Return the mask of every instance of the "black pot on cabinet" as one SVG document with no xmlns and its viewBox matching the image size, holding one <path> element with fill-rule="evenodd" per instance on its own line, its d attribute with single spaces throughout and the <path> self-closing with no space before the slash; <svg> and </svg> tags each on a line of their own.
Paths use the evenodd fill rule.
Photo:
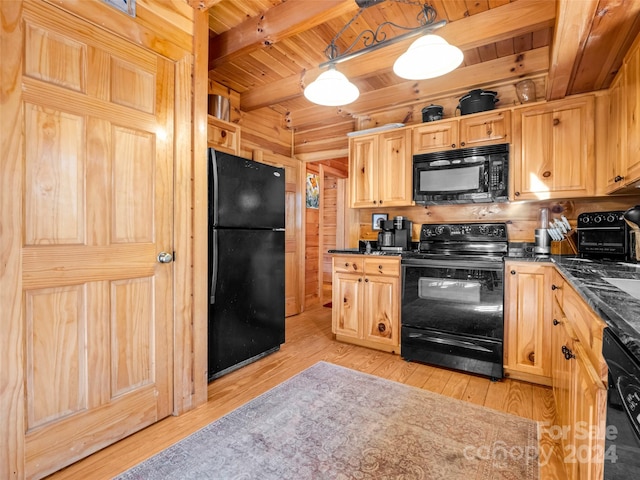
<svg viewBox="0 0 640 480">
<path fill-rule="evenodd" d="M 432 104 L 422 109 L 422 122 L 428 122 L 440 120 L 443 118 L 443 107 L 438 105 Z"/>
<path fill-rule="evenodd" d="M 491 110 L 495 109 L 495 105 L 499 100 L 497 97 L 497 92 L 487 91 L 481 89 L 471 90 L 468 94 L 460 98 L 458 107 L 456 108 L 460 110 L 461 115 L 469 114 Z"/>
</svg>

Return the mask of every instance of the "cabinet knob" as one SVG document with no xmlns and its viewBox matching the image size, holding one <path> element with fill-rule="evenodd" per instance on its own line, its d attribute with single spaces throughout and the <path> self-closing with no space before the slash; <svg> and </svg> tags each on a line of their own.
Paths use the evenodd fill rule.
<svg viewBox="0 0 640 480">
<path fill-rule="evenodd" d="M 556 290 L 560 289 L 560 287 L 554 284 L 552 284 L 551 289 L 555 291 Z"/>
<path fill-rule="evenodd" d="M 553 125 L 556 126 L 560 124 L 560 120 L 558 118 L 554 118 L 553 121 Z"/>
<path fill-rule="evenodd" d="M 575 353 L 574 355 L 571 349 L 570 349 L 565 345 L 563 345 L 561 350 L 566 360 L 571 360 L 569 359 L 575 358 Z"/>
<path fill-rule="evenodd" d="M 461 142 L 460 146 L 464 147 L 466 144 L 464 141 L 462 142 Z"/>
<path fill-rule="evenodd" d="M 456 146 L 456 145 L 454 142 L 452 145 L 451 143 L 451 148 L 455 148 Z"/>
<path fill-rule="evenodd" d="M 348 267 L 351 265 L 347 262 L 345 262 L 345 267 L 349 268 Z"/>
<path fill-rule="evenodd" d="M 375 201 L 374 199 L 373 204 L 376 205 L 377 203 L 376 199 Z"/>
<path fill-rule="evenodd" d="M 386 331 L 386 327 L 384 323 L 379 323 L 378 326 L 378 330 L 381 334 L 382 333 Z"/>
<path fill-rule="evenodd" d="M 225 130 L 222 130 L 220 133 L 221 137 L 224 138 L 226 137 L 227 133 Z"/>
<path fill-rule="evenodd" d="M 621 181 L 625 178 L 622 176 L 618 175 L 614 178 L 614 182 L 616 182 L 616 183 Z"/>
<path fill-rule="evenodd" d="M 382 265 L 379 265 L 378 268 L 381 272 L 383 268 Z"/>
<path fill-rule="evenodd" d="M 560 324 L 560 323 L 561 322 L 556 319 L 553 320 L 553 325 L 556 326 Z"/>
<path fill-rule="evenodd" d="M 366 277 L 365 282 L 367 282 L 368 284 L 369 280 L 368 277 L 367 279 Z"/>
<path fill-rule="evenodd" d="M 535 363 L 535 354 L 534 352 L 530 352 L 528 356 L 528 359 L 532 364 Z"/>
<path fill-rule="evenodd" d="M 517 191 L 515 192 L 514 193 L 515 196 L 520 196 L 520 192 Z"/>
<path fill-rule="evenodd" d="M 547 171 L 543 172 L 542 176 L 545 178 L 547 178 L 551 176 L 551 172 L 550 171 Z"/>
<path fill-rule="evenodd" d="M 513 276 L 514 274 L 515 276 L 516 272 L 515 270 L 511 270 L 510 272 Z"/>
<path fill-rule="evenodd" d="M 358 282 L 362 282 L 362 278 L 358 278 Z"/>
<path fill-rule="evenodd" d="M 379 203 L 381 206 L 383 204 L 383 200 L 380 200 Z"/>
</svg>

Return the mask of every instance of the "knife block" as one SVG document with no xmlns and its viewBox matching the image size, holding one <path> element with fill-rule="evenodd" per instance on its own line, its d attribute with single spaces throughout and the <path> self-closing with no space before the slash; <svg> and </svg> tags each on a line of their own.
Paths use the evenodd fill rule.
<svg viewBox="0 0 640 480">
<path fill-rule="evenodd" d="M 551 241 L 550 254 L 553 255 L 571 255 L 575 254 L 571 247 L 566 239 L 560 241 Z"/>
<path fill-rule="evenodd" d="M 577 255 L 576 240 L 576 234 L 573 230 L 568 233 L 568 237 L 566 237 L 561 241 L 551 241 L 550 253 L 553 255 Z"/>
</svg>

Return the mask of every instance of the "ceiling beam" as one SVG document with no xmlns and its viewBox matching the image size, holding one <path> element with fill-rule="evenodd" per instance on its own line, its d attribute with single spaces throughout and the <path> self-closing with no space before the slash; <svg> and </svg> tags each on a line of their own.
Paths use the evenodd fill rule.
<svg viewBox="0 0 640 480">
<path fill-rule="evenodd" d="M 387 109 L 391 107 L 422 102 L 475 88 L 513 82 L 523 77 L 547 72 L 549 67 L 549 47 L 542 47 L 523 53 L 499 58 L 495 60 L 460 68 L 444 76 L 429 80 L 415 81 L 404 81 L 394 85 L 363 94 L 353 103 L 346 106 L 333 108 L 314 105 L 308 108 L 296 111 L 295 116 L 290 116 L 287 123 L 294 128 L 299 128 L 304 125 L 306 129 L 311 125 L 325 125 L 336 118 L 353 117 L 365 112 Z"/>
<path fill-rule="evenodd" d="M 186 0 L 186 1 L 192 8 L 202 10 L 207 10 L 218 3 L 219 3 L 223 0 Z"/>
<path fill-rule="evenodd" d="M 529 32 L 552 27 L 555 20 L 555 2 L 551 0 L 520 0 L 474 15 L 450 23 L 438 30 L 438 34 L 463 50 L 479 47 L 491 43 L 509 39 Z M 322 72 L 316 67 L 298 75 L 294 75 L 273 83 L 255 88 L 242 93 L 240 107 L 242 111 L 249 111 L 284 102 L 301 95 L 305 86 L 310 83 Z M 341 65 L 339 69 L 351 79 L 370 76 L 381 70 L 388 71 L 396 58 L 405 51 L 412 39 L 378 50 L 375 55 L 363 55 Z"/>
<path fill-rule="evenodd" d="M 236 27 L 210 39 L 209 46 L 209 68 L 213 69 L 239 56 L 257 49 L 266 47 L 287 38 L 319 25 L 333 18 L 357 10 L 357 4 L 352 0 L 327 0 L 319 1 L 297 0 L 289 0 L 268 10 L 261 15 L 249 19 Z"/>
<path fill-rule="evenodd" d="M 597 11 L 599 0 L 558 0 L 557 7 L 557 16 L 552 48 L 549 75 L 549 81 L 547 86 L 546 99 L 551 100 L 564 98 L 567 94 L 570 83 L 579 64 Z"/>
</svg>

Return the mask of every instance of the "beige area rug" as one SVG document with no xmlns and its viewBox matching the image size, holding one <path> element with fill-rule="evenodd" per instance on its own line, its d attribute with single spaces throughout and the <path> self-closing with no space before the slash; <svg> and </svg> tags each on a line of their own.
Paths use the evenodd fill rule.
<svg viewBox="0 0 640 480">
<path fill-rule="evenodd" d="M 117 480 L 134 479 L 279 479 L 442 479 L 455 480 L 504 479 L 525 480 L 538 478 L 538 430 L 535 422 L 324 362 L 320 362 L 119 476 Z"/>
</svg>

